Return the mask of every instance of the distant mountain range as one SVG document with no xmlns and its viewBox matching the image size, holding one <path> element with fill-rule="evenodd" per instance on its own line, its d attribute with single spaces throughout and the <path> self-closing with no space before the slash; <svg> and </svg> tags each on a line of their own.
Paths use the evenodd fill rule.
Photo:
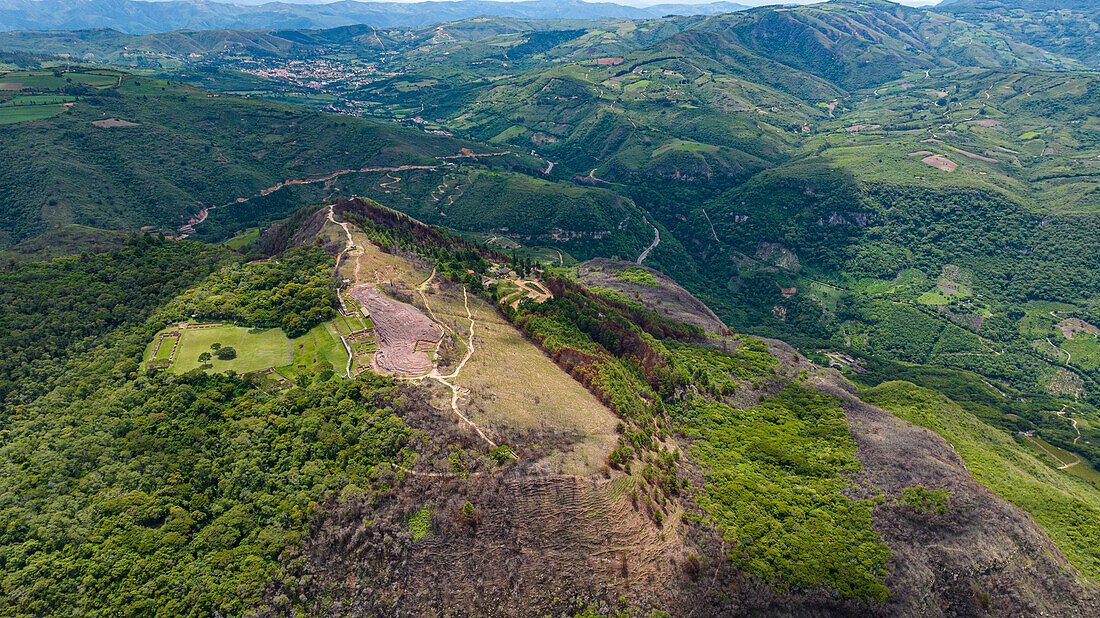
<svg viewBox="0 0 1100 618">
<path fill-rule="evenodd" d="M 553 18 L 589 19 L 610 18 L 644 19 L 671 15 L 720 14 L 749 8 L 733 2 L 717 2 L 701 4 L 665 4 L 642 7 L 629 6 L 607 2 L 583 2 L 576 0 L 532 0 L 520 2 L 500 2 L 488 0 L 431 1 L 411 3 L 342 1 L 323 4 L 295 4 L 276 2 L 254 5 L 247 5 L 197 0 L 175 0 L 160 2 L 148 2 L 132 0 L 0 0 L 0 30 L 68 30 L 109 27 L 132 34 L 142 34 L 186 29 L 267 28 L 315 29 L 357 24 L 380 26 L 420 26 L 484 15 L 540 19 Z"/>
</svg>

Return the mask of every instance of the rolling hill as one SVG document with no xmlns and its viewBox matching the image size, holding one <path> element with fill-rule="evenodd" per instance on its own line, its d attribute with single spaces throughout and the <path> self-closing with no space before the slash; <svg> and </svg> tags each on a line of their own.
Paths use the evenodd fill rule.
<svg viewBox="0 0 1100 618">
<path fill-rule="evenodd" d="M 128 34 L 111 30 L 0 33 L 1 62 L 26 66 L 0 74 L 0 210 L 0 420 L 0 556 L 3 611 L 17 616 L 68 613 L 311 615 L 331 614 L 764 615 L 1096 615 L 1100 570 L 1100 78 L 1091 68 L 1088 3 L 967 0 L 919 10 L 876 0 L 840 0 L 808 6 L 770 6 L 712 16 L 592 15 L 606 4 L 544 22 L 525 14 L 406 26 L 281 27 Z M 240 15 L 298 15 L 334 7 L 265 5 Z"/>
<path fill-rule="evenodd" d="M 77 2 L 58 0 L 4 0 L 0 5 L 0 30 L 76 30 L 94 28 L 111 28 L 134 34 L 186 29 L 259 28 L 328 28 L 353 24 L 367 24 L 380 27 L 401 26 L 420 26 L 484 15 L 495 15 L 528 19 L 590 19 L 613 18 L 623 19 L 659 17 L 670 14 L 692 14 L 729 12 L 744 9 L 743 5 L 730 2 L 690 4 L 660 4 L 643 8 L 606 2 L 531 0 L 519 2 L 497 2 L 482 0 L 430 1 L 409 3 L 397 2 L 361 2 L 353 0 L 326 3 L 302 4 L 271 2 L 253 5 L 177 0 L 150 2 L 135 0 L 81 0 Z"/>
</svg>

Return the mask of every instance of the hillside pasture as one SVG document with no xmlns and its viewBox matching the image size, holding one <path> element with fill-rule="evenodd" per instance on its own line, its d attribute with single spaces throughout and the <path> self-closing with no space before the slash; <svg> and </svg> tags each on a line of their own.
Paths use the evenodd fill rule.
<svg viewBox="0 0 1100 618">
<path fill-rule="evenodd" d="M 50 118 L 59 114 L 67 108 L 64 104 L 51 104 L 49 105 L 16 105 L 0 107 L 0 125 L 20 123 L 35 120 L 40 120 Z"/>
</svg>

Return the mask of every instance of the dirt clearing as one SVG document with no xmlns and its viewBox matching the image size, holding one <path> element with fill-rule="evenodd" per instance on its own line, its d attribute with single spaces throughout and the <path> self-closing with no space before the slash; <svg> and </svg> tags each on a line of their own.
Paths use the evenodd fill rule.
<svg viewBox="0 0 1100 618">
<path fill-rule="evenodd" d="M 1078 318 L 1069 318 L 1056 325 L 1066 339 L 1072 339 L 1076 338 L 1078 334 L 1083 333 L 1090 334 L 1094 336 L 1100 337 L 1100 328 L 1090 323 L 1084 321 Z"/>
<path fill-rule="evenodd" d="M 0 91 L 17 91 L 22 90 L 24 84 L 17 82 L 7 82 L 5 83 L 0 83 Z"/>
<path fill-rule="evenodd" d="M 424 375 L 433 369 L 432 360 L 428 354 L 442 337 L 442 332 L 430 319 L 413 306 L 390 298 L 382 293 L 373 285 L 355 285 L 346 294 L 359 302 L 373 322 L 378 339 L 378 349 L 375 355 L 374 365 L 383 372 L 412 376 Z"/>
<path fill-rule="evenodd" d="M 938 155 L 931 155 L 921 159 L 922 162 L 928 165 L 946 172 L 953 172 L 957 167 L 956 163 L 945 157 Z"/>
<path fill-rule="evenodd" d="M 92 124 L 98 127 L 102 128 L 131 127 L 138 126 L 140 124 L 115 118 L 93 121 Z"/>
</svg>

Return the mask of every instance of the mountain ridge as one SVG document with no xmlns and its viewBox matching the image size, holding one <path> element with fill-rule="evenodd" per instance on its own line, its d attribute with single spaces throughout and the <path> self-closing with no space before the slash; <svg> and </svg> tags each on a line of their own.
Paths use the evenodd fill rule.
<svg viewBox="0 0 1100 618">
<path fill-rule="evenodd" d="M 661 17 L 670 14 L 722 13 L 745 9 L 744 5 L 722 1 L 704 4 L 671 4 L 637 7 L 606 2 L 592 3 L 575 0 L 526 0 L 518 2 L 497 2 L 486 0 L 427 1 L 415 3 L 340 1 L 324 4 L 292 4 L 273 2 L 255 5 L 238 5 L 207 0 L 197 1 L 171 0 L 160 2 L 128 0 L 0 0 L 0 30 L 70 30 L 111 27 L 134 35 L 186 29 L 255 28 L 325 28 L 362 23 L 377 26 L 419 26 L 483 15 L 494 15 L 530 18 L 568 18 L 628 19 Z"/>
</svg>

